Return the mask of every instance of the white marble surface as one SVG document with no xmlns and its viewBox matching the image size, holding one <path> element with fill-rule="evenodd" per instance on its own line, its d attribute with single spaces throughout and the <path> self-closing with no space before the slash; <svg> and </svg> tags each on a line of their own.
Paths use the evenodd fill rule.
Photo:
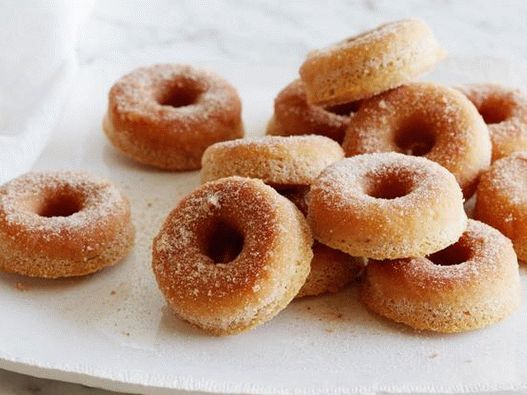
<svg viewBox="0 0 527 395">
<path fill-rule="evenodd" d="M 355 1 L 329 1 L 327 5 L 317 1 L 222 1 L 167 1 L 97 1 L 91 18 L 81 33 L 78 49 L 78 57 L 81 69 L 97 62 L 115 61 L 120 53 L 132 54 L 139 51 L 161 48 L 173 50 L 174 58 L 191 63 L 200 60 L 229 59 L 237 62 L 278 66 L 283 65 L 286 70 L 294 70 L 308 49 L 326 44 L 388 20 L 417 15 L 429 23 L 446 49 L 453 55 L 470 56 L 489 56 L 510 59 L 527 59 L 527 2 L 519 0 L 487 1 L 379 1 L 373 0 Z M 0 370 L 0 394 L 110 394 L 111 392 L 74 385 L 33 378 Z"/>
</svg>

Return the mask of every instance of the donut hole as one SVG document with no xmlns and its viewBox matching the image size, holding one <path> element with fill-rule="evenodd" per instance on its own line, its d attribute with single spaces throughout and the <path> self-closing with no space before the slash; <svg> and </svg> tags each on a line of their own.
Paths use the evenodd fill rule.
<svg viewBox="0 0 527 395">
<path fill-rule="evenodd" d="M 502 122 L 509 118 L 512 112 L 512 104 L 507 100 L 503 98 L 495 97 L 491 97 L 482 103 L 478 110 L 480 114 L 483 118 L 486 124 L 497 124 Z"/>
<path fill-rule="evenodd" d="M 372 174 L 367 177 L 364 186 L 364 191 L 368 196 L 379 199 L 386 199 L 388 200 L 403 197 L 409 194 L 413 188 L 413 183 L 406 177 L 401 177 L 391 172 L 380 174 Z"/>
<path fill-rule="evenodd" d="M 356 101 L 358 102 L 352 102 L 333 106 L 325 108 L 325 111 L 332 113 L 339 116 L 350 116 L 350 114 L 357 112 L 360 106 L 360 102 Z"/>
<path fill-rule="evenodd" d="M 467 247 L 460 244 L 460 243 L 456 243 L 442 250 L 428 256 L 427 258 L 436 265 L 443 266 L 453 266 L 461 264 L 465 262 L 471 258 L 471 251 Z"/>
<path fill-rule="evenodd" d="M 193 86 L 182 86 L 171 89 L 164 93 L 158 100 L 160 105 L 178 108 L 192 105 L 196 103 L 201 93 L 200 90 Z"/>
<path fill-rule="evenodd" d="M 216 263 L 228 263 L 234 261 L 242 251 L 244 244 L 244 238 L 242 233 L 234 226 L 228 222 L 223 220 L 218 220 L 209 227 L 209 230 L 202 241 L 202 252 Z"/>
<path fill-rule="evenodd" d="M 35 211 L 39 216 L 51 218 L 52 217 L 68 217 L 81 211 L 83 207 L 82 199 L 71 193 L 56 193 L 42 200 L 36 207 Z"/>
<path fill-rule="evenodd" d="M 417 156 L 423 156 L 431 151 L 435 144 L 435 136 L 431 129 L 430 125 L 422 119 L 412 119 L 403 123 L 397 131 L 395 135 L 395 143 L 401 152 L 408 155 Z"/>
</svg>

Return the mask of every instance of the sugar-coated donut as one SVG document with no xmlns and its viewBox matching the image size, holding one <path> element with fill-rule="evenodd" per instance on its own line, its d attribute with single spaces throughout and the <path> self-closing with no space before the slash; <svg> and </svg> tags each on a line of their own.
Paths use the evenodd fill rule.
<svg viewBox="0 0 527 395">
<path fill-rule="evenodd" d="M 480 174 L 489 166 L 491 158 L 491 145 L 488 128 L 472 103 L 457 90 L 431 83 L 412 83 L 384 93 L 362 102 L 360 108 L 351 119 L 346 134 L 343 146 L 347 156 L 369 153 L 393 151 L 425 157 L 438 163 L 454 174 L 463 191 L 466 198 L 470 197 L 475 190 Z"/>
<path fill-rule="evenodd" d="M 344 137 L 345 131 L 348 125 L 350 116 L 358 107 L 359 103 L 348 103 L 328 108 L 324 108 L 307 102 L 304 86 L 302 80 L 296 80 L 285 87 L 276 97 L 274 103 L 274 114 L 267 128 L 267 134 L 283 136 L 314 134 L 323 135 L 341 143 Z"/>
<path fill-rule="evenodd" d="M 512 240 L 516 252 L 520 260 L 527 262 L 527 151 L 515 153 L 509 156 L 496 161 L 491 167 L 481 178 L 476 195 L 475 218 L 496 228 Z"/>
<path fill-rule="evenodd" d="M 391 259 L 423 256 L 437 251 L 455 242 L 464 231 L 467 219 L 463 206 L 462 193 L 453 175 L 436 163 L 424 158 L 409 156 L 397 153 L 378 153 L 357 156 L 340 161 L 325 169 L 311 186 L 308 198 L 308 217 L 315 239 L 331 247 L 339 249 L 351 255 L 377 259 Z"/>
<path fill-rule="evenodd" d="M 353 257 L 338 250 L 328 247 L 316 241 L 313 245 L 313 258 L 310 264 L 311 269 L 305 283 L 295 298 L 300 298 L 308 296 L 315 296 L 327 293 L 335 293 L 341 290 L 354 281 L 362 272 L 365 266 L 364 261 L 360 258 Z"/>
<path fill-rule="evenodd" d="M 235 89 L 225 80 L 213 73 L 185 65 L 169 64 L 162 64 L 137 69 L 121 78 L 110 90 L 109 97 L 108 111 L 103 123 L 103 128 L 111 143 L 124 155 L 141 163 L 169 170 L 188 170 L 199 169 L 203 152 L 207 147 L 216 142 L 243 137 L 243 127 L 241 119 L 241 102 Z"/>
<path fill-rule="evenodd" d="M 308 102 L 325 106 L 357 101 L 401 85 L 414 79 L 423 73 L 428 71 L 447 54 L 440 48 L 430 28 L 422 20 L 408 19 L 387 24 L 337 43 L 327 48 L 310 52 L 300 69 L 300 76 L 305 85 Z"/>
<path fill-rule="evenodd" d="M 287 137 L 273 136 L 251 139 L 241 139 L 214 144 L 205 151 L 202 161 L 201 180 L 205 182 L 234 175 L 261 179 L 269 185 L 286 187 L 293 186 L 309 185 L 325 167 L 344 157 L 344 152 L 338 143 L 326 137 L 314 135 L 307 136 L 291 136 Z"/>
<path fill-rule="evenodd" d="M 71 172 L 44 172 L 42 173 L 29 173 L 13 180 L 0 187 L 0 270 L 33 277 L 52 278 L 78 276 L 89 274 L 116 263 L 126 256 L 134 242 L 134 230 L 131 220 L 130 206 L 127 200 L 111 183 L 83 173 Z"/>
<path fill-rule="evenodd" d="M 417 329 L 450 333 L 478 329 L 501 320 L 509 315 L 519 306 L 521 298 L 521 290 L 517 260 L 511 242 L 498 231 L 489 226 L 477 221 L 469 220 L 466 231 L 456 243 L 431 256 L 390 261 L 370 261 L 366 268 L 361 291 L 361 299 L 373 311 L 397 322 L 403 323 Z"/>
<path fill-rule="evenodd" d="M 459 87 L 458 89 L 474 104 L 487 124 L 489 129 L 492 143 L 492 161 L 496 160 L 509 155 L 514 152 L 527 150 L 527 96 L 518 90 L 506 88 L 498 85 L 490 84 L 472 84 Z"/>
<path fill-rule="evenodd" d="M 183 319 L 215 335 L 232 334 L 246 330 L 269 320 L 285 307 L 296 295 L 306 280 L 310 269 L 312 237 L 304 217 L 294 205 L 260 180 L 237 177 L 230 177 L 205 184 L 184 198 L 169 215 L 153 244 L 153 268 L 159 286 L 170 306 Z"/>
</svg>

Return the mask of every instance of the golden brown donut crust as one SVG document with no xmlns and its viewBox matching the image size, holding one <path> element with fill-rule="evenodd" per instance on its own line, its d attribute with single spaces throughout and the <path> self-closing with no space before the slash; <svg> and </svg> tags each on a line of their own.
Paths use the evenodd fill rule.
<svg viewBox="0 0 527 395">
<path fill-rule="evenodd" d="M 431 69 L 440 60 L 447 54 L 439 46 L 431 30 L 423 21 L 415 19 L 407 19 L 386 24 L 374 29 L 342 41 L 324 49 L 311 51 L 299 71 L 301 78 L 305 85 L 308 101 L 311 103 L 325 106 L 351 102 L 366 98 L 406 83 Z"/>
<path fill-rule="evenodd" d="M 78 276 L 89 274 L 116 263 L 126 256 L 132 247 L 134 239 L 134 230 L 131 220 L 130 206 L 127 199 L 109 182 L 83 173 L 71 172 L 48 172 L 44 173 L 29 173 L 7 183 L 0 188 L 0 270 L 33 277 L 52 278 Z"/>
<path fill-rule="evenodd" d="M 444 248 L 457 240 L 465 229 L 467 219 L 464 211 L 462 193 L 453 175 L 436 163 L 426 159 L 394 153 L 377 153 L 357 156 L 340 161 L 328 167 L 311 186 L 308 198 L 308 217 L 315 239 L 325 244 L 354 256 L 382 259 L 423 256 Z"/>
<path fill-rule="evenodd" d="M 230 177 L 205 184 L 184 198 L 169 215 L 153 244 L 153 268 L 159 287 L 173 310 L 183 319 L 215 335 L 234 334 L 251 328 L 269 320 L 285 307 L 296 295 L 306 280 L 310 269 L 312 237 L 304 217 L 294 205 L 260 180 L 237 177 Z M 232 247 L 238 239 L 238 248 Z"/>
<path fill-rule="evenodd" d="M 507 156 L 515 152 L 527 150 L 527 96 L 518 90 L 514 89 L 509 89 L 499 85 L 491 84 L 469 84 L 457 88 L 474 104 L 484 119 L 488 126 L 492 143 L 492 160 L 494 161 Z"/>
<path fill-rule="evenodd" d="M 521 261 L 527 261 L 527 151 L 515 153 L 507 157 L 496 161 L 486 173 L 484 173 L 478 186 L 477 197 L 475 209 L 475 218 L 492 226 L 500 231 L 512 240 L 516 253 Z"/>
<path fill-rule="evenodd" d="M 489 226 L 477 221 L 469 220 L 467 229 L 459 240 L 453 245 L 429 258 L 425 257 L 390 261 L 370 261 L 366 269 L 361 290 L 361 299 L 373 311 L 397 322 L 403 323 L 417 329 L 444 332 L 461 332 L 481 328 L 501 320 L 512 313 L 520 305 L 521 291 L 518 264 L 511 242 L 498 231 Z"/>
<path fill-rule="evenodd" d="M 273 186 L 283 187 L 309 185 L 320 173 L 326 167 L 344 157 L 344 152 L 338 143 L 326 137 L 312 135 L 308 136 L 291 136 L 287 137 L 275 136 L 270 136 L 262 138 L 242 139 L 214 144 L 205 151 L 202 161 L 201 180 L 205 182 L 234 175 L 261 179 L 266 183 Z"/>
<path fill-rule="evenodd" d="M 390 152 L 413 153 L 439 163 L 455 175 L 464 192 L 464 196 L 468 198 L 474 193 L 480 174 L 489 166 L 491 158 L 491 146 L 488 128 L 472 103 L 457 90 L 431 83 L 412 83 L 384 93 L 362 102 L 361 106 L 350 122 L 343 145 L 347 156 L 377 152 Z"/>
<path fill-rule="evenodd" d="M 276 97 L 274 103 L 274 114 L 267 128 L 267 134 L 282 136 L 316 134 L 328 137 L 340 143 L 343 141 L 345 132 L 351 115 L 358 107 L 360 103 L 349 103 L 338 106 L 327 108 L 310 104 L 307 101 L 303 82 L 300 80 L 295 80 L 284 88 Z"/>
<path fill-rule="evenodd" d="M 213 73 L 186 65 L 168 64 L 161 64 L 137 69 L 126 75 L 114 84 L 109 93 L 108 111 L 103 123 L 103 128 L 111 143 L 126 156 L 141 163 L 169 170 L 190 170 L 199 169 L 202 155 L 206 148 L 216 142 L 243 137 L 243 127 L 241 119 L 241 102 L 235 89 L 224 79 Z"/>
</svg>

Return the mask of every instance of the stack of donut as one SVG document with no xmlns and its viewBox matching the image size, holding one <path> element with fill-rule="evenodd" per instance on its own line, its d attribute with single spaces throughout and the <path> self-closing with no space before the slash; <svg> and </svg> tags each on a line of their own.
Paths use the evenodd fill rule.
<svg viewBox="0 0 527 395">
<path fill-rule="evenodd" d="M 361 299 L 371 311 L 417 329 L 447 332 L 474 330 L 504 319 L 519 306 L 521 291 L 518 260 L 527 258 L 527 97 L 518 91 L 492 85 L 470 85 L 454 88 L 415 80 L 445 56 L 427 25 L 418 19 L 390 23 L 309 54 L 299 70 L 300 77 L 278 94 L 265 138 L 242 139 L 241 102 L 235 89 L 218 75 L 189 66 L 164 64 L 138 69 L 120 79 L 111 89 L 103 129 L 111 143 L 124 155 L 143 164 L 174 171 L 201 169 L 202 185 L 185 197 L 169 214 L 152 244 L 152 266 L 159 287 L 170 306 L 182 318 L 214 335 L 236 334 L 272 319 L 294 299 L 339 291 L 360 276 Z M 78 172 L 30 173 L 0 187 L 0 270 L 26 275 L 49 278 L 84 275 L 117 263 L 131 250 L 134 234 L 128 202 L 111 183 Z M 468 219 L 463 203 L 476 193 L 475 219 Z"/>
<path fill-rule="evenodd" d="M 418 329 L 446 332 L 459 332 L 480 328 L 505 318 L 519 306 L 521 290 L 517 257 L 511 241 L 492 226 L 467 218 L 463 203 L 477 192 L 476 216 L 518 240 L 517 253 L 527 254 L 527 201 L 515 201 L 527 183 L 509 179 L 507 175 L 527 176 L 527 154 L 518 154 L 496 163 L 487 173 L 491 161 L 527 147 L 527 101 L 521 93 L 494 86 L 468 85 L 456 89 L 414 80 L 445 56 L 427 25 L 418 20 L 405 20 L 385 25 L 321 50 L 311 52 L 300 69 L 300 77 L 279 93 L 275 101 L 275 112 L 267 127 L 268 137 L 220 142 L 207 147 L 202 158 L 201 178 L 203 185 L 184 199 L 168 218 L 153 245 L 153 266 L 159 284 L 171 307 L 184 319 L 214 334 L 234 334 L 270 319 L 296 297 L 340 291 L 363 271 L 360 296 L 367 307 L 380 315 Z"/>
</svg>

